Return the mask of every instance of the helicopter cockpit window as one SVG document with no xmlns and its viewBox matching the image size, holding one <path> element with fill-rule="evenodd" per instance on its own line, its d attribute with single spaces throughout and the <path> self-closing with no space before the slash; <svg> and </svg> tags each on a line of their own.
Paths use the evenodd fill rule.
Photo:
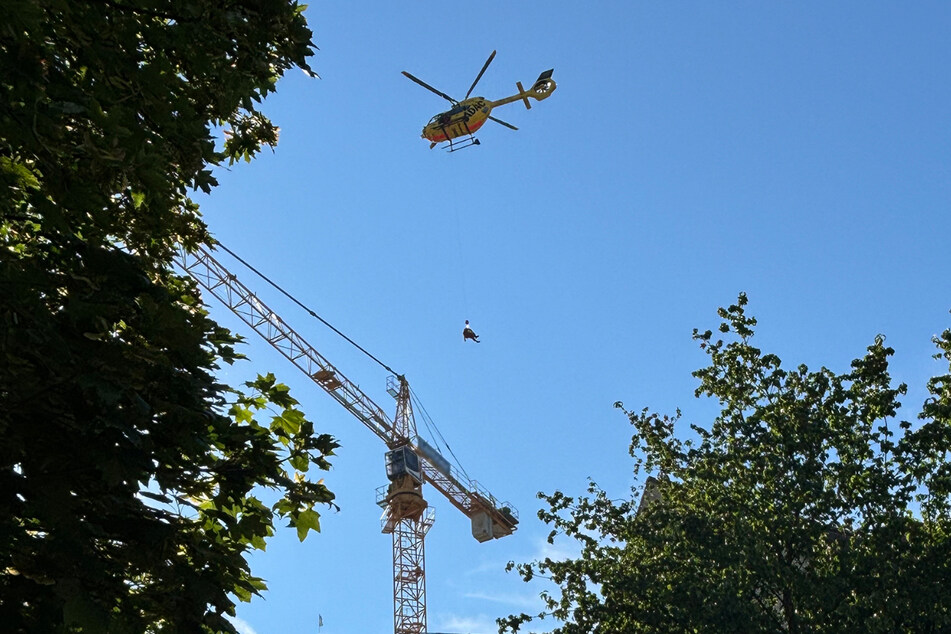
<svg viewBox="0 0 951 634">
<path fill-rule="evenodd" d="M 430 121 L 430 124 L 437 124 L 444 125 L 450 122 L 452 117 L 453 111 L 449 111 L 435 115 Z"/>
</svg>

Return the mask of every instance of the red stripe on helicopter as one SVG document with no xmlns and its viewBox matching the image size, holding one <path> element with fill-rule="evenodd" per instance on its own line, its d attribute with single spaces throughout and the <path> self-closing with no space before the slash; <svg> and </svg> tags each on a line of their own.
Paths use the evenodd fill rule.
<svg viewBox="0 0 951 634">
<path fill-rule="evenodd" d="M 440 142 L 447 141 L 449 137 L 447 135 L 442 129 L 440 129 L 430 136 L 423 137 L 433 142 L 439 143 Z M 469 133 L 474 133 L 482 127 L 487 119 L 484 119 L 480 121 L 474 121 L 468 126 Z M 466 135 L 467 133 L 461 124 L 455 124 L 452 126 L 448 126 L 449 130 L 456 126 L 460 127 L 460 133 L 453 136 L 454 139 Z"/>
</svg>

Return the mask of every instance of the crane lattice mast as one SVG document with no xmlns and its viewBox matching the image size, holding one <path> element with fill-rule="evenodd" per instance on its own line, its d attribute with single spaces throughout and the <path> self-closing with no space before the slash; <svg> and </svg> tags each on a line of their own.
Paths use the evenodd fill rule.
<svg viewBox="0 0 951 634">
<path fill-rule="evenodd" d="M 509 535 L 517 529 L 518 519 L 515 509 L 509 504 L 500 502 L 475 482 L 458 473 L 441 453 L 417 435 L 408 381 L 401 375 L 387 377 L 387 392 L 397 400 L 393 420 L 355 384 L 347 378 L 210 254 L 204 247 L 199 246 L 194 252 L 180 251 L 175 259 L 186 272 L 387 444 L 386 469 L 390 484 L 378 490 L 377 501 L 383 509 L 382 531 L 393 536 L 394 634 L 425 634 L 427 630 L 426 616 L 424 539 L 434 520 L 434 514 L 422 495 L 423 482 L 429 483 L 470 519 L 473 536 L 480 542 Z"/>
</svg>

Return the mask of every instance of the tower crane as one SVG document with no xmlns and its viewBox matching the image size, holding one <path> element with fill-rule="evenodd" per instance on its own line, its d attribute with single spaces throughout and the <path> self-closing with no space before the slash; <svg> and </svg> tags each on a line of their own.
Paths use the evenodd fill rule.
<svg viewBox="0 0 951 634">
<path fill-rule="evenodd" d="M 417 435 L 409 385 L 404 375 L 395 374 L 387 378 L 387 391 L 396 401 L 395 415 L 391 418 L 363 392 L 212 256 L 206 248 L 199 246 L 194 252 L 182 250 L 176 256 L 177 263 L 203 287 L 302 371 L 386 444 L 385 465 L 389 484 L 377 490 L 377 503 L 383 508 L 382 533 L 392 534 L 393 558 L 394 634 L 427 634 L 424 539 L 434 520 L 434 514 L 422 494 L 423 483 L 428 483 L 471 520 L 472 537 L 482 542 L 510 535 L 517 529 L 518 515 L 513 506 L 499 501 L 476 482 L 461 473 L 433 446 Z"/>
</svg>

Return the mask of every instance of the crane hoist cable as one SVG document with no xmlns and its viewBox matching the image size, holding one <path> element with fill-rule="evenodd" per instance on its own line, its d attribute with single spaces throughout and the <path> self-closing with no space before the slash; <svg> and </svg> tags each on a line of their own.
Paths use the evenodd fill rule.
<svg viewBox="0 0 951 634">
<path fill-rule="evenodd" d="M 219 241 L 216 241 L 216 246 L 221 248 L 265 281 L 283 294 L 313 317 L 318 320 L 392 374 L 401 377 L 403 376 L 398 373 L 369 352 L 332 325 L 321 317 L 276 283 L 270 279 Z"/>
</svg>

